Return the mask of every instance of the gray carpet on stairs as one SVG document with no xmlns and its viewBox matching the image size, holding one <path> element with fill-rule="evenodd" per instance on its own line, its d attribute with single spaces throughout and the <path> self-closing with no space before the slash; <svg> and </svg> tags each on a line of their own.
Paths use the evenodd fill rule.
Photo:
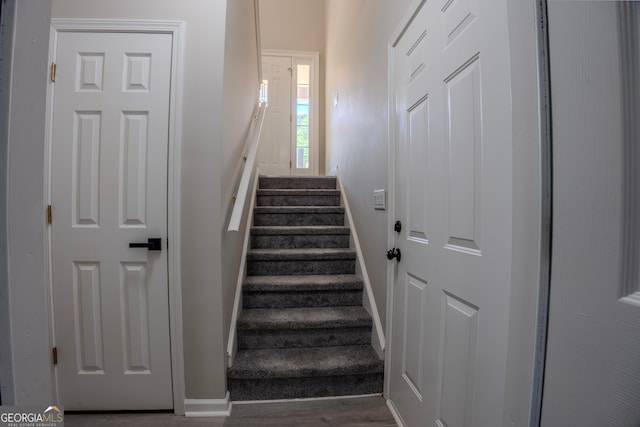
<svg viewBox="0 0 640 427">
<path fill-rule="evenodd" d="M 260 177 L 251 231 L 251 248 L 247 255 L 247 276 L 243 286 L 243 307 L 237 322 L 238 351 L 233 364 L 228 370 L 227 377 L 232 400 L 262 400 L 382 393 L 383 363 L 371 346 L 372 319 L 362 306 L 363 282 L 355 273 L 356 252 L 349 248 L 350 233 L 345 221 L 335 177 Z"/>
</svg>

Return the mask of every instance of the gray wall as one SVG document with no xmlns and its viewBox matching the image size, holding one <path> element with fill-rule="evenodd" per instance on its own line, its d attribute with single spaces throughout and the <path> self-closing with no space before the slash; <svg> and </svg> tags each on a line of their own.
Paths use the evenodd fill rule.
<svg viewBox="0 0 640 427">
<path fill-rule="evenodd" d="M 388 219 L 386 211 L 376 211 L 373 207 L 373 190 L 386 188 L 388 175 L 388 74 L 387 47 L 388 39 L 410 4 L 411 0 L 327 0 L 327 25 L 326 94 L 327 98 L 326 113 L 327 128 L 326 141 L 326 172 L 335 173 L 337 166 L 348 197 L 383 326 L 386 318 L 387 270 L 386 251 L 387 247 Z M 334 107 L 335 96 L 339 97 L 338 104 Z"/>
<path fill-rule="evenodd" d="M 225 352 L 226 347 L 239 267 L 242 253 L 243 231 L 250 214 L 247 206 L 240 228 L 241 232 L 226 232 L 233 207 L 232 197 L 237 190 L 244 164 L 243 151 L 254 108 L 259 99 L 258 50 L 256 41 L 254 5 L 254 0 L 232 0 L 227 7 L 227 31 L 225 45 L 223 111 L 223 130 L 221 143 L 222 173 L 222 197 L 220 205 L 222 222 L 219 226 L 222 233 L 222 296 L 224 347 Z"/>
</svg>

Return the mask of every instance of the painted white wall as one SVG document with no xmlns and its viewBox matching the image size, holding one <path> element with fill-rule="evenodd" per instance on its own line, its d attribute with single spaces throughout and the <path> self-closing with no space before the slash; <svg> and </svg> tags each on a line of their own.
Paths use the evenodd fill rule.
<svg viewBox="0 0 640 427">
<path fill-rule="evenodd" d="M 232 0 L 227 5 L 227 31 L 225 45 L 223 111 L 223 132 L 221 141 L 222 173 L 222 198 L 220 204 L 222 223 L 218 225 L 222 230 L 222 286 L 223 290 L 222 303 L 224 318 L 224 349 L 225 354 L 238 273 L 242 253 L 243 233 L 226 232 L 233 207 L 232 197 L 237 190 L 244 165 L 243 150 L 255 106 L 259 100 L 258 48 L 256 41 L 254 0 Z M 246 206 L 246 211 L 239 229 L 244 230 L 251 213 Z"/>
<path fill-rule="evenodd" d="M 13 38 L 15 26 L 15 0 L 0 2 L 1 13 L 0 30 L 0 404 L 10 405 L 14 403 L 13 387 L 12 352 L 8 277 L 7 216 L 7 188 L 8 177 L 7 164 L 10 109 L 10 99 L 11 63 L 13 48 Z"/>
<path fill-rule="evenodd" d="M 1 360 L 3 377 L 8 369 L 12 369 L 14 390 L 2 390 L 4 401 L 20 405 L 39 405 L 52 403 L 51 357 L 48 316 L 48 303 L 45 278 L 44 154 L 46 104 L 49 40 L 49 24 L 52 4 L 48 1 L 15 1 L 16 12 L 13 55 L 12 61 L 11 104 L 9 115 L 7 193 L 8 215 L 7 222 L 8 236 L 8 301 L 10 320 L 10 345 L 12 360 Z"/>
<path fill-rule="evenodd" d="M 49 49 L 49 19 L 51 7 L 49 2 L 20 2 L 16 3 L 16 21 L 12 67 L 11 109 L 9 121 L 8 192 L 9 301 L 11 317 L 11 346 L 13 359 L 14 391 L 15 403 L 20 405 L 50 403 L 52 390 L 47 296 L 45 282 L 44 223 L 44 151 L 47 75 L 47 57 Z"/>
<path fill-rule="evenodd" d="M 339 166 L 339 173 L 349 200 L 382 323 L 386 322 L 386 288 L 387 212 L 373 210 L 373 190 L 386 188 L 388 168 L 388 92 L 387 44 L 391 33 L 410 4 L 411 0 L 327 0 L 326 19 L 326 120 L 327 126 L 325 171 L 331 175 Z M 334 108 L 335 96 L 339 96 L 338 103 Z"/>
<path fill-rule="evenodd" d="M 325 55 L 326 51 L 325 24 L 325 0 L 259 0 L 260 14 L 260 26 L 262 49 L 318 52 L 320 57 L 319 66 L 320 83 L 319 88 L 319 158 L 319 173 L 323 174 L 325 162 L 324 150 L 325 132 Z"/>
</svg>

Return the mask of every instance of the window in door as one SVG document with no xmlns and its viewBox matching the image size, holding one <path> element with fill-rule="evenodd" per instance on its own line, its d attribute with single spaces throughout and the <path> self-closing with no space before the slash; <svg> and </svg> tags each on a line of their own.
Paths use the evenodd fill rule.
<svg viewBox="0 0 640 427">
<path fill-rule="evenodd" d="M 310 134 L 309 130 L 310 118 L 310 65 L 306 64 L 297 64 L 296 75 L 296 144 L 295 156 L 296 168 L 301 169 L 309 169 L 309 144 Z"/>
</svg>

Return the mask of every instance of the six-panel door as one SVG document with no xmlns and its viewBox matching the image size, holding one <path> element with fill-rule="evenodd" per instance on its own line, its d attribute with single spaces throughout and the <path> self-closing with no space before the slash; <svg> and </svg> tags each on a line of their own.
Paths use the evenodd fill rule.
<svg viewBox="0 0 640 427">
<path fill-rule="evenodd" d="M 54 215 L 52 227 L 52 263 L 55 328 L 55 339 L 58 350 L 57 372 L 60 402 L 68 410 L 172 409 L 171 361 L 170 356 L 167 261 L 167 153 L 172 39 L 170 34 L 60 32 L 57 45 L 57 77 L 55 82 L 52 153 L 52 202 Z M 129 247 L 130 243 L 146 242 L 148 238 L 161 238 L 163 249 L 158 251 Z"/>
<path fill-rule="evenodd" d="M 396 163 L 395 167 L 396 217 L 403 225 L 394 245 L 402 250 L 402 259 L 394 266 L 390 369 L 390 398 L 408 426 L 471 427 L 502 425 L 507 359 L 511 255 L 511 141 L 506 1 L 440 0 L 424 2 L 393 48 Z"/>
</svg>

